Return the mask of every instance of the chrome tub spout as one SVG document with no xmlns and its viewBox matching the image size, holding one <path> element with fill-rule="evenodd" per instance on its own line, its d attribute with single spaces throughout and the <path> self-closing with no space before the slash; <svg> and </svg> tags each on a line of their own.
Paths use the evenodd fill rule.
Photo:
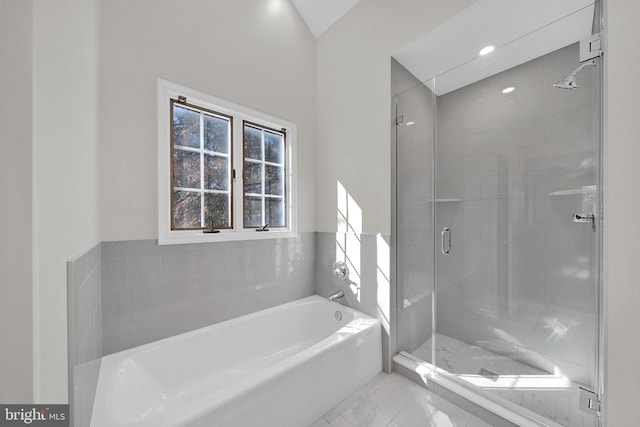
<svg viewBox="0 0 640 427">
<path fill-rule="evenodd" d="M 344 291 L 342 290 L 340 290 L 330 295 L 328 298 L 329 301 L 334 301 L 340 298 L 344 297 Z"/>
</svg>

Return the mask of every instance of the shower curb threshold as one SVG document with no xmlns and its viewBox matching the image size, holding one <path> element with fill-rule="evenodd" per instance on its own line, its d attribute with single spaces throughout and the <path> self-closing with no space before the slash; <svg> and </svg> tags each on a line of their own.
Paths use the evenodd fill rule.
<svg viewBox="0 0 640 427">
<path fill-rule="evenodd" d="M 480 391 L 474 390 L 458 381 L 450 378 L 451 374 L 437 367 L 433 368 L 431 364 L 423 361 L 404 351 L 402 351 L 394 356 L 393 362 L 421 377 L 426 385 L 426 381 L 431 381 L 436 384 L 463 398 L 508 421 L 522 427 L 565 427 L 565 426 L 545 418 L 534 412 L 508 401 L 501 403 L 497 401 L 494 397 Z"/>
</svg>

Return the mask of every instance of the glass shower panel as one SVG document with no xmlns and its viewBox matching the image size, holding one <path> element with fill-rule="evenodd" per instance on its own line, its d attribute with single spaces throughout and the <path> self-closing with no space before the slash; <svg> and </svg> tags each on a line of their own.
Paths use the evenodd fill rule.
<svg viewBox="0 0 640 427">
<path fill-rule="evenodd" d="M 427 361 L 435 348 L 436 367 L 493 395 L 566 426 L 597 426 L 597 417 L 578 408 L 579 386 L 597 390 L 598 272 L 600 125 L 600 64 L 586 66 L 578 75 L 578 88 L 569 91 L 552 86 L 579 66 L 579 47 L 576 43 L 463 87 L 451 89 L 456 76 L 445 74 L 436 78 L 436 114 L 435 223 L 436 321 L 435 334 L 413 352 Z M 482 58 L 464 66 L 481 69 Z"/>
<path fill-rule="evenodd" d="M 396 96 L 395 138 L 396 144 L 395 172 L 396 182 L 394 218 L 396 243 L 397 323 L 397 341 L 398 351 L 412 352 L 432 336 L 432 312 L 434 281 L 433 206 L 433 192 L 434 116 L 435 96 L 426 84 L 420 84 L 413 88 L 405 91 Z"/>
</svg>

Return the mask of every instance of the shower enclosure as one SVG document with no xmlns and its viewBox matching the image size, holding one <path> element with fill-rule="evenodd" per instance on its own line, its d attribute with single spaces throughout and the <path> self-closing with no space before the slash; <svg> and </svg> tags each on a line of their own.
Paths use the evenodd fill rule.
<svg viewBox="0 0 640 427">
<path fill-rule="evenodd" d="M 490 57 L 479 57 L 393 96 L 395 122 L 394 221 L 395 276 L 397 293 L 397 362 L 440 384 L 453 384 L 457 391 L 466 390 L 540 425 L 599 426 L 598 408 L 602 385 L 600 380 L 601 218 L 601 59 L 597 57 L 581 62 L 580 44 L 576 42 L 460 87 L 460 75 L 483 71 Z M 509 43 L 498 47 L 492 56 L 516 46 Z M 553 84 L 561 82 L 568 91 Z M 520 42 L 534 34 L 519 37 Z"/>
</svg>

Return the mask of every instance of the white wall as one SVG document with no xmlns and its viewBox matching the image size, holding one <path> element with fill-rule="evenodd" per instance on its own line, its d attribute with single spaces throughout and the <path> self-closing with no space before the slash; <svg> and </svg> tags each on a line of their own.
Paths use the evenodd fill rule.
<svg viewBox="0 0 640 427">
<path fill-rule="evenodd" d="M 98 138 L 98 58 L 99 0 L 36 0 L 34 4 L 33 27 L 33 186 L 34 198 L 33 211 L 34 303 L 35 401 L 45 403 L 64 403 L 68 401 L 67 388 L 66 261 L 82 251 L 94 246 L 99 240 L 98 207 L 98 167 L 97 160 Z"/>
<path fill-rule="evenodd" d="M 0 341 L 2 348 L 0 352 L 0 403 L 20 403 L 29 402 L 33 399 L 32 374 L 32 358 L 33 352 L 32 335 L 32 242 L 31 206 L 32 188 L 32 169 L 31 164 L 32 146 L 32 16 L 33 2 L 20 0 L 0 0 L 0 63 L 2 67 L 0 79 L 0 133 L 3 143 L 0 158 L 0 198 L 2 205 L 0 212 L 0 326 Z"/>
<path fill-rule="evenodd" d="M 337 180 L 341 183 L 362 210 L 363 228 L 361 232 L 390 234 L 390 151 L 389 140 L 390 130 L 389 109 L 391 93 L 390 84 L 390 56 L 416 38 L 471 4 L 474 0 L 459 0 L 444 2 L 433 0 L 405 0 L 399 1 L 369 0 L 360 2 L 317 40 L 317 113 L 318 121 L 316 206 L 318 231 L 337 231 Z"/>
<path fill-rule="evenodd" d="M 607 427 L 638 425 L 637 403 L 639 396 L 640 373 L 636 368 L 640 354 L 640 336 L 638 332 L 640 321 L 640 284 L 637 265 L 640 254 L 640 229 L 637 218 L 640 207 L 638 188 L 640 181 L 640 168 L 638 164 L 640 157 L 640 123 L 638 117 L 640 94 L 640 84 L 637 73 L 640 68 L 640 58 L 632 47 L 640 38 L 640 27 L 637 22 L 640 15 L 640 3 L 635 0 L 607 0 L 606 7 L 608 13 L 606 42 L 607 80 L 606 84 L 608 109 L 607 116 L 606 154 L 608 158 L 607 208 L 608 228 L 608 317 L 606 325 L 607 353 L 605 359 L 607 378 L 605 388 Z"/>
<path fill-rule="evenodd" d="M 289 0 L 226 0 L 204 1 L 142 0 L 134 2 L 123 0 L 102 1 L 101 65 L 100 182 L 101 237 L 103 241 L 157 238 L 157 180 L 156 91 L 157 77 L 296 123 L 298 127 L 298 157 L 299 231 L 312 231 L 315 223 L 315 41 Z"/>
</svg>

